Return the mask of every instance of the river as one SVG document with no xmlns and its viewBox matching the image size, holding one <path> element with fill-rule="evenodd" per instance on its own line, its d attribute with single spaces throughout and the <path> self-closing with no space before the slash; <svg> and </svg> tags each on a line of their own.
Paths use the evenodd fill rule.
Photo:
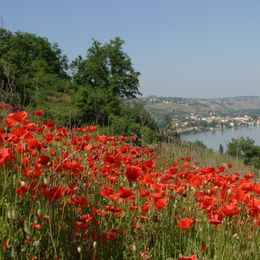
<svg viewBox="0 0 260 260">
<path fill-rule="evenodd" d="M 232 138 L 247 137 L 251 138 L 251 139 L 255 140 L 255 144 L 260 146 L 260 125 L 256 126 L 248 127 L 235 128 L 231 128 L 213 131 L 202 132 L 194 134 L 187 134 L 181 135 L 182 140 L 188 141 L 192 141 L 193 142 L 197 140 L 201 141 L 208 147 L 216 151 L 219 151 L 219 147 L 221 143 L 222 144 L 224 148 L 225 152 L 226 150 L 226 145 L 230 142 Z"/>
</svg>

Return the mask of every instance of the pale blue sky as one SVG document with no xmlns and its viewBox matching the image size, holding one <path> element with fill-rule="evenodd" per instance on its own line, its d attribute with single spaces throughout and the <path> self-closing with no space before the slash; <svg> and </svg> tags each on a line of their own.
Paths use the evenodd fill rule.
<svg viewBox="0 0 260 260">
<path fill-rule="evenodd" d="M 104 43 L 117 36 L 121 37 L 126 42 L 124 49 L 131 59 L 136 70 L 141 72 L 140 89 L 144 96 L 151 95 L 191 97 L 216 97 L 250 95 L 260 95 L 260 0 L 254 0 L 149 0 L 77 0 L 71 1 L 67 0 L 0 0 L 0 14 L 4 21 L 4 27 L 14 32 L 18 30 L 33 33 L 46 37 L 52 42 L 57 42 L 59 46 L 71 60 L 80 55 L 85 56 L 87 50 L 91 45 L 92 37 Z"/>
</svg>

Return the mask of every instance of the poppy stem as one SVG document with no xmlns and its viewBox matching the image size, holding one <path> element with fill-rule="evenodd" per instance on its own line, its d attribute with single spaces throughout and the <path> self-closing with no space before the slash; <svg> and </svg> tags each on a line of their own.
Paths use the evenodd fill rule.
<svg viewBox="0 0 260 260">
<path fill-rule="evenodd" d="M 58 259 L 58 256 L 56 247 L 54 239 L 52 233 L 51 220 L 50 219 L 51 219 L 50 217 L 48 222 L 49 222 L 49 233 L 50 237 L 53 247 L 55 255 L 55 258 Z"/>
</svg>

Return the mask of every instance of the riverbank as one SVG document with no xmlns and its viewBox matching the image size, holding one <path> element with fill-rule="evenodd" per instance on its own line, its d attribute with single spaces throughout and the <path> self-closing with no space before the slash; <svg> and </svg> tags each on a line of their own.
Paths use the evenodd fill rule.
<svg viewBox="0 0 260 260">
<path fill-rule="evenodd" d="M 182 140 L 187 141 L 196 142 L 194 141 L 198 140 L 202 142 L 209 148 L 213 149 L 214 151 L 218 151 L 219 149 L 220 144 L 223 145 L 224 149 L 226 149 L 226 145 L 233 139 L 231 138 L 249 137 L 254 140 L 256 145 L 260 145 L 260 125 L 256 125 L 254 126 L 245 127 L 231 128 L 220 129 L 213 131 L 208 131 L 196 133 L 186 134 L 182 134 L 181 137 Z"/>
</svg>

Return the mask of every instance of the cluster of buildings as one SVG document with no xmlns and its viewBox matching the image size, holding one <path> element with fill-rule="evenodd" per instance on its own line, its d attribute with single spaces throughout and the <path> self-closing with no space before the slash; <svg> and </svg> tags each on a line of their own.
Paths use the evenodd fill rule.
<svg viewBox="0 0 260 260">
<path fill-rule="evenodd" d="M 192 113 L 184 117 L 176 116 L 172 116 L 172 123 L 171 127 L 175 129 L 179 133 L 201 132 L 204 131 L 220 129 L 227 128 L 231 128 L 247 126 L 251 126 L 260 125 L 260 117 L 255 117 L 247 115 L 237 116 L 226 115 L 222 115 L 214 113 L 210 113 L 204 115 Z"/>
</svg>

